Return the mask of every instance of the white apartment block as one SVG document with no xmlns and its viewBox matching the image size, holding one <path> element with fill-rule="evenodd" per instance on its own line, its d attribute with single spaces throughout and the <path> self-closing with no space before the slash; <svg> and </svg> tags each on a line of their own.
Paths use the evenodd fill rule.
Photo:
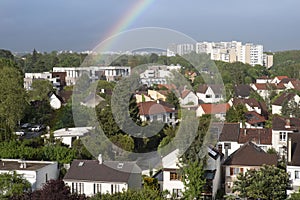
<svg viewBox="0 0 300 200">
<path fill-rule="evenodd" d="M 234 41 L 229 42 L 199 42 L 194 45 L 192 44 L 178 44 L 174 49 L 174 45 L 168 49 L 168 53 L 169 52 L 177 51 L 172 55 L 179 54 L 177 55 L 181 55 L 189 53 L 193 51 L 197 53 L 204 53 L 209 54 L 212 60 L 217 60 L 227 62 L 235 62 L 239 61 L 240 62 L 249 64 L 253 66 L 258 65 L 265 66 L 269 68 L 273 65 L 273 55 L 263 55 L 263 45 L 256 44 L 250 43 L 242 44 L 242 42 Z M 170 52 L 169 56 L 172 56 Z"/>
<path fill-rule="evenodd" d="M 47 80 L 51 82 L 54 85 L 52 86 L 59 87 L 60 85 L 60 83 L 59 78 L 55 77 L 53 77 L 51 72 L 44 72 L 40 73 L 25 73 L 24 82 L 24 88 L 27 90 L 31 90 L 32 84 L 33 81 L 39 79 Z"/>
<path fill-rule="evenodd" d="M 75 85 L 77 80 L 84 74 L 87 74 L 92 82 L 98 80 L 99 80 L 103 77 L 105 77 L 107 81 L 114 81 L 121 77 L 126 77 L 130 76 L 131 72 L 131 68 L 130 67 L 118 66 L 91 66 L 89 67 L 53 67 L 53 72 L 66 72 L 66 85 Z"/>
</svg>

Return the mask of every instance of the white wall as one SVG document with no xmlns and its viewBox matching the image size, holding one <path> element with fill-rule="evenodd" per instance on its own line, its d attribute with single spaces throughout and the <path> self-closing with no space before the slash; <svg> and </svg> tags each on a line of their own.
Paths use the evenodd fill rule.
<svg viewBox="0 0 300 200">
<path fill-rule="evenodd" d="M 292 180 L 292 185 L 293 189 L 291 190 L 287 190 L 288 194 L 289 196 L 289 194 L 294 192 L 298 192 L 298 191 L 300 187 L 300 181 L 299 177 L 297 180 L 295 177 L 295 171 L 298 171 L 300 174 L 300 166 L 289 166 L 288 164 L 287 169 L 287 173 L 289 173 L 290 177 L 289 181 L 290 180 Z"/>
<path fill-rule="evenodd" d="M 198 105 L 198 99 L 197 95 L 196 95 L 192 92 L 190 92 L 184 99 L 180 99 L 180 103 L 181 105 L 185 105 L 191 102 L 194 104 L 192 105 Z"/>
</svg>

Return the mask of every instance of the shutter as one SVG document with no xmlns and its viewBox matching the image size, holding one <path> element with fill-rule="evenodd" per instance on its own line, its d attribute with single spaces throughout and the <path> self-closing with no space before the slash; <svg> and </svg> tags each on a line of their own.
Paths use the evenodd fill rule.
<svg viewBox="0 0 300 200">
<path fill-rule="evenodd" d="M 230 175 L 232 176 L 234 173 L 234 168 L 230 167 Z"/>
<path fill-rule="evenodd" d="M 240 168 L 240 173 L 242 173 L 243 175 L 244 169 L 245 168 Z"/>
</svg>

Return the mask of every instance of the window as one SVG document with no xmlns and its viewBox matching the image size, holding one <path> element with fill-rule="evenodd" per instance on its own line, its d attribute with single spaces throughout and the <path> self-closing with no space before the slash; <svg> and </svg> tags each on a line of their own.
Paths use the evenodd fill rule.
<svg viewBox="0 0 300 200">
<path fill-rule="evenodd" d="M 82 183 L 72 183 L 72 193 L 83 194 L 84 194 L 84 184 Z"/>
<path fill-rule="evenodd" d="M 243 173 L 243 168 L 238 168 L 230 167 L 230 175 L 233 176 L 231 175 L 236 175 L 240 173 Z"/>
<path fill-rule="evenodd" d="M 281 142 L 285 142 L 287 140 L 287 136 L 286 138 L 287 135 L 286 132 L 280 132 L 279 135 L 279 139 Z"/>
<path fill-rule="evenodd" d="M 178 198 L 182 196 L 182 192 L 181 189 L 173 189 L 173 194 L 172 192 L 173 196 L 173 197 Z"/>
<path fill-rule="evenodd" d="M 175 172 L 170 172 L 170 180 L 180 180 L 180 179 L 179 175 Z"/>
<path fill-rule="evenodd" d="M 300 178 L 300 174 L 299 171 L 295 171 L 295 179 L 299 179 Z"/>
<path fill-rule="evenodd" d="M 222 144 L 218 144 L 218 150 L 221 154 L 223 149 Z"/>
<path fill-rule="evenodd" d="M 206 98 L 212 98 L 212 95 L 206 95 Z"/>
<path fill-rule="evenodd" d="M 94 186 L 94 194 L 101 193 L 101 184 L 99 183 L 95 183 Z"/>
<path fill-rule="evenodd" d="M 45 182 L 48 182 L 48 174 L 46 172 L 45 177 Z"/>
</svg>

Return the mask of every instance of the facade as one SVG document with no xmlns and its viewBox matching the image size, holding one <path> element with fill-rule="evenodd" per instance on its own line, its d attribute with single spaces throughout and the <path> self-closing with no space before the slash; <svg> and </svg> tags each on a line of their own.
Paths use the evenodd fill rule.
<svg viewBox="0 0 300 200">
<path fill-rule="evenodd" d="M 196 111 L 196 115 L 197 117 L 201 117 L 203 115 L 208 114 L 213 115 L 218 119 L 222 121 L 224 121 L 226 116 L 226 112 L 229 110 L 230 106 L 228 103 L 224 103 L 222 104 L 200 104 Z"/>
<path fill-rule="evenodd" d="M 53 133 L 54 138 L 57 139 L 61 140 L 62 142 L 70 147 L 72 147 L 72 142 L 76 139 L 80 139 L 78 138 L 82 137 L 88 133 L 92 130 L 92 127 L 75 127 L 73 128 L 64 128 L 57 130 L 56 129 Z M 49 137 L 49 134 L 44 135 L 47 137 Z"/>
<path fill-rule="evenodd" d="M 63 86 L 64 86 L 64 74 L 60 74 L 48 72 L 44 72 L 40 73 L 25 73 L 24 82 L 24 88 L 27 90 L 31 90 L 32 88 L 32 84 L 34 80 L 40 80 L 38 79 L 47 80 L 53 84 L 53 88 L 54 87 L 58 89 Z"/>
<path fill-rule="evenodd" d="M 190 90 L 184 89 L 181 93 L 181 97 L 179 99 L 181 105 L 198 105 L 198 98 L 196 94 Z"/>
<path fill-rule="evenodd" d="M 224 86 L 220 85 L 200 85 L 197 91 L 197 95 L 199 99 L 205 103 L 217 103 L 223 100 L 224 96 L 223 94 L 224 88 Z"/>
<path fill-rule="evenodd" d="M 139 109 L 139 114 L 140 118 L 143 122 L 146 121 L 150 122 L 157 121 L 169 124 L 174 124 L 175 122 L 175 115 L 177 111 L 176 111 L 174 107 L 162 101 L 151 101 L 149 102 L 142 102 L 137 104 L 137 105 Z"/>
<path fill-rule="evenodd" d="M 287 193 L 288 195 L 294 192 L 298 192 L 300 188 L 300 160 L 299 156 L 300 152 L 300 135 L 296 133 L 290 133 L 288 137 L 288 151 L 287 158 L 287 172 L 289 173 L 290 179 L 290 186 L 291 186 L 287 191 Z"/>
<path fill-rule="evenodd" d="M 251 170 L 258 169 L 263 165 L 273 165 L 277 166 L 277 155 L 275 154 L 269 154 L 253 143 L 251 142 L 247 142 L 237 150 L 228 157 L 224 162 L 223 167 L 224 165 L 225 175 L 225 193 L 228 195 L 238 195 L 237 193 L 233 193 L 232 189 L 234 181 L 237 180 L 237 175 L 240 173 L 244 173 L 248 170 Z"/>
<path fill-rule="evenodd" d="M 298 104 L 299 104 L 300 100 L 300 98 L 297 94 L 291 93 L 286 93 L 284 92 L 278 97 L 277 98 L 272 104 L 272 114 L 276 114 L 281 115 L 282 113 L 282 108 L 284 104 L 285 103 L 286 103 L 290 104 L 294 102 Z"/>
<path fill-rule="evenodd" d="M 32 190 L 36 190 L 41 189 L 46 182 L 52 179 L 56 180 L 57 178 L 58 180 L 59 172 L 58 163 L 56 162 L 44 161 L 31 161 L 15 159 L 1 159 L 0 162 L 0 173 L 9 173 L 14 171 L 18 174 L 21 174 L 26 180 L 30 182 Z"/>
<path fill-rule="evenodd" d="M 65 72 L 66 74 L 66 78 L 65 76 L 67 86 L 71 85 L 75 85 L 77 80 L 84 74 L 86 74 L 92 82 L 98 80 L 104 79 L 108 81 L 115 81 L 122 77 L 126 77 L 130 76 L 131 72 L 131 68 L 130 67 L 120 66 L 91 66 L 89 67 L 53 67 L 53 72 Z"/>
<path fill-rule="evenodd" d="M 142 185 L 141 169 L 137 166 L 135 162 L 103 161 L 100 155 L 98 160 L 74 160 L 71 165 L 63 180 L 70 188 L 72 193 L 83 194 L 87 196 L 93 196 L 98 193 L 106 194 L 104 193 L 113 194 L 119 192 L 125 191 L 129 189 L 140 189 Z"/>
</svg>

